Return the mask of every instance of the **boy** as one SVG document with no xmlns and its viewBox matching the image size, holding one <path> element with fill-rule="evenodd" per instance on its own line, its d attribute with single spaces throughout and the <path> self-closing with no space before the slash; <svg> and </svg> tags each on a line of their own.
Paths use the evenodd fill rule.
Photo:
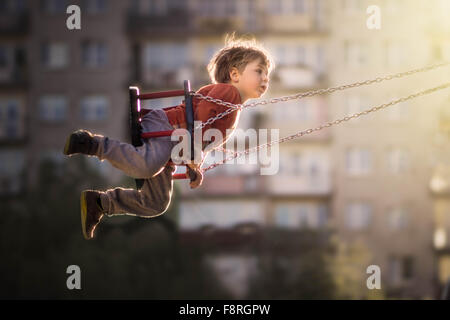
<svg viewBox="0 0 450 320">
<path fill-rule="evenodd" d="M 138 147 L 99 135 L 94 135 L 84 129 L 73 132 L 67 139 L 63 153 L 69 156 L 80 153 L 108 160 L 111 164 L 133 178 L 145 179 L 141 190 L 117 188 L 103 192 L 92 190 L 83 191 L 81 197 L 81 212 L 83 236 L 87 239 L 92 239 L 96 227 L 104 215 L 109 216 L 126 214 L 144 217 L 155 217 L 164 213 L 169 207 L 173 186 L 172 177 L 175 167 L 167 163 L 171 157 L 171 150 L 178 142 L 172 141 L 170 136 L 145 139 L 144 144 Z M 233 35 L 226 38 L 226 45 L 213 56 L 207 68 L 213 84 L 202 87 L 197 93 L 234 104 L 242 104 L 249 99 L 262 97 L 268 87 L 269 75 L 274 66 L 273 60 L 267 52 L 254 41 L 235 39 Z M 152 110 L 142 117 L 142 132 L 172 130 L 178 128 L 186 128 L 185 106 L 181 104 L 173 107 Z M 240 110 L 236 110 L 224 117 L 204 127 L 202 133 L 211 128 L 219 129 L 223 136 L 223 141 L 212 141 L 214 148 L 224 144 L 230 136 L 230 131 L 235 129 L 240 115 Z M 193 98 L 194 120 L 204 122 L 228 108 L 199 98 Z M 190 187 L 195 188 L 201 185 L 203 178 L 201 167 L 205 155 L 200 163 L 188 163 L 189 168 L 196 173 L 196 178 L 190 182 Z M 208 144 L 202 143 L 202 151 Z"/>
</svg>

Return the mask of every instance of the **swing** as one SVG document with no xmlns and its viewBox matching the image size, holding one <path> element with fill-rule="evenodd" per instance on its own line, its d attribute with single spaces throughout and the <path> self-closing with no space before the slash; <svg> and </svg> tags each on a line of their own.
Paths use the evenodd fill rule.
<svg viewBox="0 0 450 320">
<path fill-rule="evenodd" d="M 192 98 L 194 97 L 227 107 L 225 111 L 211 118 L 197 126 L 195 129 L 201 129 L 207 125 L 237 110 L 242 110 L 246 108 L 304 98 L 362 86 L 403 77 L 431 70 L 450 65 L 448 62 L 399 73 L 355 83 L 305 92 L 293 95 L 256 102 L 244 105 L 240 104 L 234 104 L 190 91 L 190 84 L 188 80 L 184 80 L 184 90 L 179 90 L 153 93 L 140 95 L 137 87 L 130 87 L 132 140 L 134 146 L 142 145 L 141 138 L 145 138 L 161 136 L 170 136 L 173 131 L 164 131 L 145 133 L 141 133 L 139 115 L 148 112 L 140 109 L 139 99 L 152 99 L 185 95 L 186 117 L 188 130 L 191 135 L 191 160 L 194 160 L 193 125 L 193 117 Z M 303 130 L 275 141 L 239 152 L 218 148 L 217 150 L 224 153 L 232 153 L 232 155 L 220 162 L 212 164 L 201 171 L 205 172 L 230 160 L 250 153 L 265 147 L 270 148 L 273 144 L 285 142 L 340 123 L 396 104 L 441 90 L 450 87 L 450 81 L 439 86 L 425 90 L 409 95 L 352 115 L 322 125 L 313 129 Z M 187 174 L 174 174 L 173 179 L 188 179 Z M 187 172 L 191 175 L 188 165 L 186 166 Z M 138 184 L 139 179 L 135 180 Z"/>
<path fill-rule="evenodd" d="M 139 87 L 129 87 L 130 101 L 130 119 L 131 137 L 132 145 L 136 147 L 143 145 L 142 139 L 165 136 L 171 136 L 175 130 L 162 131 L 146 132 L 143 133 L 141 123 L 142 117 L 152 109 L 141 109 L 140 104 L 140 100 L 146 100 L 181 96 L 185 96 L 185 104 L 187 129 L 190 134 L 191 142 L 191 160 L 194 160 L 194 151 L 193 134 L 194 116 L 193 111 L 191 89 L 189 80 L 184 80 L 184 90 L 176 90 L 143 94 L 139 94 Z M 173 179 L 195 179 L 195 173 L 186 164 L 186 173 L 176 174 L 172 175 Z M 141 189 L 144 181 L 143 179 L 135 179 L 137 189 Z M 169 159 L 168 164 L 173 165 L 173 161 Z"/>
</svg>

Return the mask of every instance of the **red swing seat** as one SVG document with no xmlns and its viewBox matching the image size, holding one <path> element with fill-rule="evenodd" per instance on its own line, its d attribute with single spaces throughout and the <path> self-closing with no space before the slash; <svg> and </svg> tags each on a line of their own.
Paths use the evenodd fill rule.
<svg viewBox="0 0 450 320">
<path fill-rule="evenodd" d="M 142 139 L 147 138 L 166 136 L 171 136 L 174 130 L 147 132 L 142 132 L 141 121 L 142 117 L 152 109 L 140 109 L 140 100 L 144 100 L 157 99 L 171 97 L 184 96 L 185 100 L 187 129 L 191 134 L 191 160 L 194 160 L 193 128 L 193 116 L 192 97 L 190 93 L 191 92 L 189 80 L 184 80 L 184 90 L 176 90 L 143 94 L 140 94 L 138 87 L 129 87 L 130 99 L 130 118 L 131 136 L 132 144 L 137 147 L 143 144 Z M 173 174 L 173 179 L 190 179 L 194 178 L 185 173 Z M 138 190 L 142 187 L 143 179 L 135 179 Z M 174 164 L 172 160 L 169 160 L 168 164 Z M 191 173 L 186 166 L 186 170 L 190 175 Z"/>
</svg>

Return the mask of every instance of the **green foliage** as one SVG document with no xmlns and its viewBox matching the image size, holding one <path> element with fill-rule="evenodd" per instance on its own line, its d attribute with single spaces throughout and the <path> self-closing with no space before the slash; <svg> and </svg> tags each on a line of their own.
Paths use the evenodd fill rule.
<svg viewBox="0 0 450 320">
<path fill-rule="evenodd" d="M 43 163 L 40 169 L 37 184 L 26 193 L 18 197 L 0 200 L 1 213 L 0 218 L 0 252 L 2 260 L 0 267 L 0 298 L 17 299 L 29 298 L 58 299 L 204 299 L 208 298 L 227 299 L 227 294 L 219 287 L 211 272 L 202 262 L 202 252 L 181 246 L 178 240 L 178 231 L 174 221 L 178 204 L 176 194 L 170 208 L 163 216 L 153 219 L 124 216 L 103 219 L 98 228 L 96 238 L 89 241 L 84 240 L 81 230 L 79 207 L 80 192 L 84 189 L 96 189 L 105 190 L 108 186 L 102 177 L 89 167 L 83 158 L 76 158 L 66 162 L 63 166 L 56 166 L 50 162 Z M 68 265 L 78 265 L 81 270 L 81 290 L 67 290 L 66 281 L 69 276 L 66 272 Z M 134 183 L 133 179 L 128 179 L 123 183 L 131 187 Z"/>
</svg>

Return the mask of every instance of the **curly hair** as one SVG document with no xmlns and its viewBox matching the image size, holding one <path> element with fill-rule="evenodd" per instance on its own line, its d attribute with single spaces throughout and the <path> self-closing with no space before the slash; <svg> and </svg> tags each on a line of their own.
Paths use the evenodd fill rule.
<svg viewBox="0 0 450 320">
<path fill-rule="evenodd" d="M 231 35 L 226 34 L 225 41 L 225 46 L 215 53 L 208 64 L 207 69 L 212 82 L 215 83 L 227 83 L 231 81 L 230 76 L 230 72 L 233 67 L 237 68 L 242 73 L 247 64 L 259 58 L 263 64 L 267 69 L 268 74 L 274 69 L 275 65 L 273 58 L 265 48 L 254 39 L 236 38 L 234 31 Z"/>
</svg>

